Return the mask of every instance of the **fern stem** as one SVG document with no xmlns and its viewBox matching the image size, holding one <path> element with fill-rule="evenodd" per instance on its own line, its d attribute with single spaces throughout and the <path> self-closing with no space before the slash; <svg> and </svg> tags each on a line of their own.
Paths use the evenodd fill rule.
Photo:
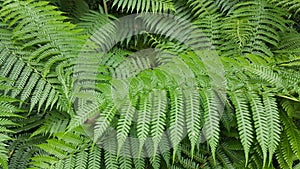
<svg viewBox="0 0 300 169">
<path fill-rule="evenodd" d="M 108 10 L 106 0 L 103 0 L 104 11 L 106 15 L 108 14 Z"/>
</svg>

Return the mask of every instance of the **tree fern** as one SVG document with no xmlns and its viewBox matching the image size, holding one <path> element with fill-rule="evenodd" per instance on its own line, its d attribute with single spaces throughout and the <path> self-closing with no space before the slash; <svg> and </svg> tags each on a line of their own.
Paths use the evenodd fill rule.
<svg viewBox="0 0 300 169">
<path fill-rule="evenodd" d="M 72 1 L 52 0 L 48 2 L 31 0 L 9 0 L 0 2 L 0 75 L 8 78 L 0 82 L 0 122 L 0 166 L 4 168 L 173 168 L 299 168 L 299 76 L 299 33 L 297 1 L 255 0 L 208 0 L 184 1 L 156 0 Z M 139 13 L 121 21 L 116 18 L 134 13 Z M 140 31 L 144 30 L 138 36 L 128 37 L 133 33 Z M 155 17 L 147 12 L 155 13 Z"/>
</svg>

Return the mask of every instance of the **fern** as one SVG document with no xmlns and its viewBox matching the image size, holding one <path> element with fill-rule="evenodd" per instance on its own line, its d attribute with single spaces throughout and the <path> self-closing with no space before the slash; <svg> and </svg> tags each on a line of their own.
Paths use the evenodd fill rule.
<svg viewBox="0 0 300 169">
<path fill-rule="evenodd" d="M 143 146 L 146 140 L 150 130 L 151 112 L 151 104 L 152 99 L 151 95 L 145 96 L 140 98 L 140 105 L 141 107 L 138 112 L 137 127 L 137 136 L 139 139 L 139 154 L 140 154 L 143 148 Z M 139 156 L 140 158 L 140 155 Z"/>
<path fill-rule="evenodd" d="M 276 103 L 276 99 L 275 99 L 273 94 L 265 93 L 267 94 L 263 94 L 263 101 L 265 109 L 265 113 L 266 111 L 268 113 L 267 118 L 268 118 L 267 121 L 269 130 L 268 133 L 268 141 L 269 159 L 269 163 L 271 163 L 273 154 L 274 154 L 277 148 L 278 143 L 280 139 L 280 125 L 279 112 Z"/>
<path fill-rule="evenodd" d="M 68 84 L 65 80 L 65 75 L 61 69 L 64 67 L 69 67 L 71 66 L 68 60 L 76 55 L 80 45 L 82 44 L 82 39 L 72 35 L 80 33 L 74 27 L 74 25 L 67 23 L 61 23 L 66 17 L 61 16 L 61 12 L 56 11 L 54 7 L 43 1 L 37 2 L 29 0 L 27 1 L 13 1 L 5 1 L 4 6 L 1 10 L 1 18 L 7 23 L 9 27 L 13 27 L 13 32 L 10 36 L 10 39 L 15 41 L 16 47 L 14 47 L 19 49 L 10 68 L 14 68 L 12 72 L 18 88 L 23 89 L 20 98 L 25 101 L 31 95 L 35 96 L 31 98 L 31 110 L 40 101 L 40 108 L 42 103 L 46 102 L 46 107 L 54 105 L 58 98 L 63 96 L 66 98 L 61 100 L 61 107 L 69 105 L 63 109 L 69 110 L 71 98 Z M 61 88 L 56 86 L 57 82 L 61 84 Z M 57 40 L 61 38 L 66 40 L 65 41 Z M 16 96 L 20 93 L 14 93 L 13 96 Z M 59 29 L 60 31 L 53 29 L 54 27 Z M 3 72 L 6 72 L 10 70 L 5 70 L 4 68 Z M 57 64 L 57 69 L 53 66 Z M 54 70 L 54 74 L 49 72 Z M 39 48 L 35 47 L 37 46 L 42 46 Z M 53 77 L 57 77 L 57 79 L 53 79 Z M 17 16 L 15 19 L 11 18 Z M 40 97 L 44 99 L 39 100 Z M 24 84 L 28 81 L 27 85 Z"/>
<path fill-rule="evenodd" d="M 0 79 L 0 164 L 2 168 L 75 168 L 254 168 L 299 168 L 299 82 L 299 33 L 297 1 L 255 0 L 205 0 L 185 1 L 155 0 L 73 1 L 52 0 L 48 2 L 31 0 L 9 0 L 0 2 L 0 76 L 5 77 Z M 123 20 L 116 18 L 133 13 L 139 13 Z M 137 29 L 124 30 L 123 27 L 132 27 Z M 128 36 L 133 33 L 141 33 L 137 36 Z M 146 48 L 156 48 L 153 50 L 140 50 Z"/>
<path fill-rule="evenodd" d="M 220 110 L 216 109 L 218 108 L 217 102 L 218 103 L 216 100 L 218 99 L 214 91 L 210 90 L 206 90 L 201 93 L 201 95 L 204 101 L 205 120 L 204 127 L 204 133 L 206 138 L 208 142 L 211 147 L 212 154 L 215 161 L 215 153 L 219 139 L 219 130 L 220 132 L 219 126 Z"/>
<path fill-rule="evenodd" d="M 240 135 L 241 141 L 243 145 L 245 153 L 246 163 L 247 164 L 249 157 L 250 148 L 253 140 L 253 129 L 251 121 L 251 116 L 250 111 L 248 105 L 248 99 L 241 93 L 232 93 L 231 95 L 230 93 L 231 99 L 236 109 L 236 115 L 239 133 Z"/>
<path fill-rule="evenodd" d="M 293 11 L 294 14 L 297 14 L 299 11 L 299 5 L 300 7 L 299 1 L 295 0 L 289 1 L 284 1 L 272 0 L 268 0 L 271 2 L 277 5 L 278 6 L 282 7 L 288 10 L 289 11 Z"/>
<path fill-rule="evenodd" d="M 165 90 L 153 90 L 151 94 L 152 94 L 152 103 L 151 108 L 152 112 L 151 119 L 151 126 L 150 130 L 154 148 L 153 154 L 154 156 L 157 152 L 157 149 L 160 142 L 164 133 L 165 126 L 166 122 L 167 100 L 167 94 Z"/>
<path fill-rule="evenodd" d="M 253 114 L 254 126 L 256 130 L 257 140 L 258 141 L 262 151 L 263 155 L 263 166 L 265 166 L 267 157 L 268 143 L 269 138 L 268 137 L 268 131 L 267 116 L 265 110 L 264 112 L 264 107 L 262 102 L 260 96 L 255 93 L 249 93 L 249 99 L 251 106 L 252 112 Z"/>
<path fill-rule="evenodd" d="M 9 127 L 12 126 L 17 126 L 18 124 L 12 121 L 10 118 L 17 117 L 21 117 L 21 116 L 16 114 L 19 110 L 15 107 L 12 104 L 17 101 L 17 100 L 0 95 L 0 110 L 1 108 L 0 115 L 0 123 L 1 121 L 0 130 L 0 166 L 4 167 L 2 168 L 4 169 L 8 169 L 8 153 L 7 146 L 8 146 L 6 142 L 9 140 L 13 140 L 12 139 L 8 134 L 9 133 L 13 133 L 13 130 L 10 130 Z M 2 84 L 2 79 L 0 82 L 1 88 L 6 87 Z"/>
<path fill-rule="evenodd" d="M 140 12 L 161 12 L 171 10 L 171 11 L 174 10 L 174 5 L 172 1 L 170 0 L 156 0 L 152 1 L 148 0 L 127 1 L 121 0 L 114 0 L 113 4 L 111 5 L 116 6 L 117 6 L 118 9 L 130 11 L 134 11 L 134 10 L 139 13 Z"/>
<path fill-rule="evenodd" d="M 282 120 L 285 127 L 285 131 L 287 135 L 289 141 L 292 149 L 293 151 L 296 155 L 299 160 L 300 157 L 300 153 L 299 155 L 300 150 L 300 146 L 298 141 L 295 140 L 298 140 L 299 135 L 299 131 L 293 123 L 286 115 L 282 115 Z"/>
<path fill-rule="evenodd" d="M 283 17 L 284 15 L 280 9 L 275 7 L 271 5 L 265 1 L 260 0 L 258 1 L 247 1 L 236 4 L 233 8 L 234 9 L 231 14 L 234 19 L 246 19 L 252 22 L 252 28 L 253 32 L 250 40 L 247 46 L 242 50 L 248 53 L 253 53 L 258 54 L 264 56 L 272 56 L 273 54 L 268 46 L 268 45 L 277 46 L 279 41 L 279 36 L 278 31 L 284 31 L 286 22 Z M 271 23 L 272 27 L 267 26 Z"/>
<path fill-rule="evenodd" d="M 182 89 L 175 88 L 175 89 L 170 90 L 171 105 L 170 118 L 170 138 L 174 147 L 173 157 L 173 161 L 175 158 L 176 152 L 178 144 L 179 144 L 182 139 L 183 135 L 184 119 L 184 106 Z"/>
</svg>

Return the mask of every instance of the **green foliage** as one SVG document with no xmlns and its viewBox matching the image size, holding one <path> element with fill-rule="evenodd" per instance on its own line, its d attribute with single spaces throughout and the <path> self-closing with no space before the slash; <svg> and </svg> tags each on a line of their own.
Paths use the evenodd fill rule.
<svg viewBox="0 0 300 169">
<path fill-rule="evenodd" d="M 69 1 L 53 0 L 49 1 L 21 0 L 0 1 L 0 168 L 62 169 L 131 168 L 270 168 L 299 168 L 300 152 L 300 96 L 299 50 L 300 36 L 297 21 L 299 2 L 295 0 L 291 1 L 266 0 L 190 0 L 186 1 L 182 0 L 123 0 L 97 1 L 91 0 Z M 114 35 L 120 33 L 125 36 L 129 35 L 133 30 L 124 31 L 121 26 L 131 26 L 145 25 L 144 32 L 136 36 L 117 39 L 119 43 L 115 44 Z M 119 23 L 118 17 L 137 12 L 133 22 Z M 157 13 L 164 12 L 176 16 L 160 15 L 150 18 L 147 12 Z M 220 63 L 215 62 L 216 58 L 221 59 Z"/>
</svg>

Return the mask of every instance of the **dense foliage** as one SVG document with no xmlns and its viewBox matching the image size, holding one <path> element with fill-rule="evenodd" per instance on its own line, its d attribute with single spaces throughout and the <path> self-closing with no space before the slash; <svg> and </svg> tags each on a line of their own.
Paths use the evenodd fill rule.
<svg viewBox="0 0 300 169">
<path fill-rule="evenodd" d="M 128 168 L 185 168 L 189 169 L 202 168 L 300 168 L 300 39 L 299 12 L 300 2 L 296 0 L 102 0 L 51 0 L 47 1 L 27 0 L 0 0 L 0 168 L 6 169 L 39 168 L 71 169 Z M 137 13 L 136 17 L 148 27 L 149 32 L 126 38 L 115 44 L 109 44 L 113 36 L 120 28 L 106 25 L 124 16 Z M 201 31 L 191 33 L 187 39 L 201 47 L 191 49 L 190 45 L 174 39 L 174 34 L 184 37 L 187 22 L 175 22 L 158 17 L 147 17 L 146 12 L 171 14 L 189 21 L 188 27 Z M 130 94 L 123 99 L 121 110 L 116 103 L 110 91 L 113 84 L 118 89 L 123 86 L 123 80 L 115 81 L 115 76 L 129 79 L 128 88 Z M 96 52 L 86 51 L 85 45 L 92 34 L 97 48 L 110 50 L 104 55 L 99 53 L 100 61 L 94 61 Z M 210 62 L 218 72 L 222 70 L 224 76 L 216 79 L 211 78 L 211 70 L 202 60 L 216 57 L 222 62 L 222 69 L 214 61 Z M 97 103 L 97 110 L 90 106 L 78 111 L 76 105 L 83 104 L 79 98 L 92 93 Z M 114 141 L 102 141 L 111 151 L 98 144 L 101 136 L 110 132 L 113 127 L 117 133 Z M 139 50 L 153 48 L 162 52 L 145 52 L 154 56 L 152 60 L 147 60 Z M 137 147 L 125 143 L 128 136 L 138 138 Z M 188 88 L 182 87 L 182 78 L 188 83 L 191 77 L 194 84 L 187 83 Z M 78 62 L 87 65 L 85 71 L 77 67 Z M 215 80 L 219 81 L 225 86 L 213 86 Z M 86 56 L 83 61 L 79 59 L 83 49 Z M 106 32 L 93 33 L 104 26 Z M 148 137 L 152 137 L 152 144 L 145 144 Z M 93 134 L 87 132 L 86 127 L 92 128 Z M 95 74 L 96 78 L 88 75 Z"/>
</svg>

